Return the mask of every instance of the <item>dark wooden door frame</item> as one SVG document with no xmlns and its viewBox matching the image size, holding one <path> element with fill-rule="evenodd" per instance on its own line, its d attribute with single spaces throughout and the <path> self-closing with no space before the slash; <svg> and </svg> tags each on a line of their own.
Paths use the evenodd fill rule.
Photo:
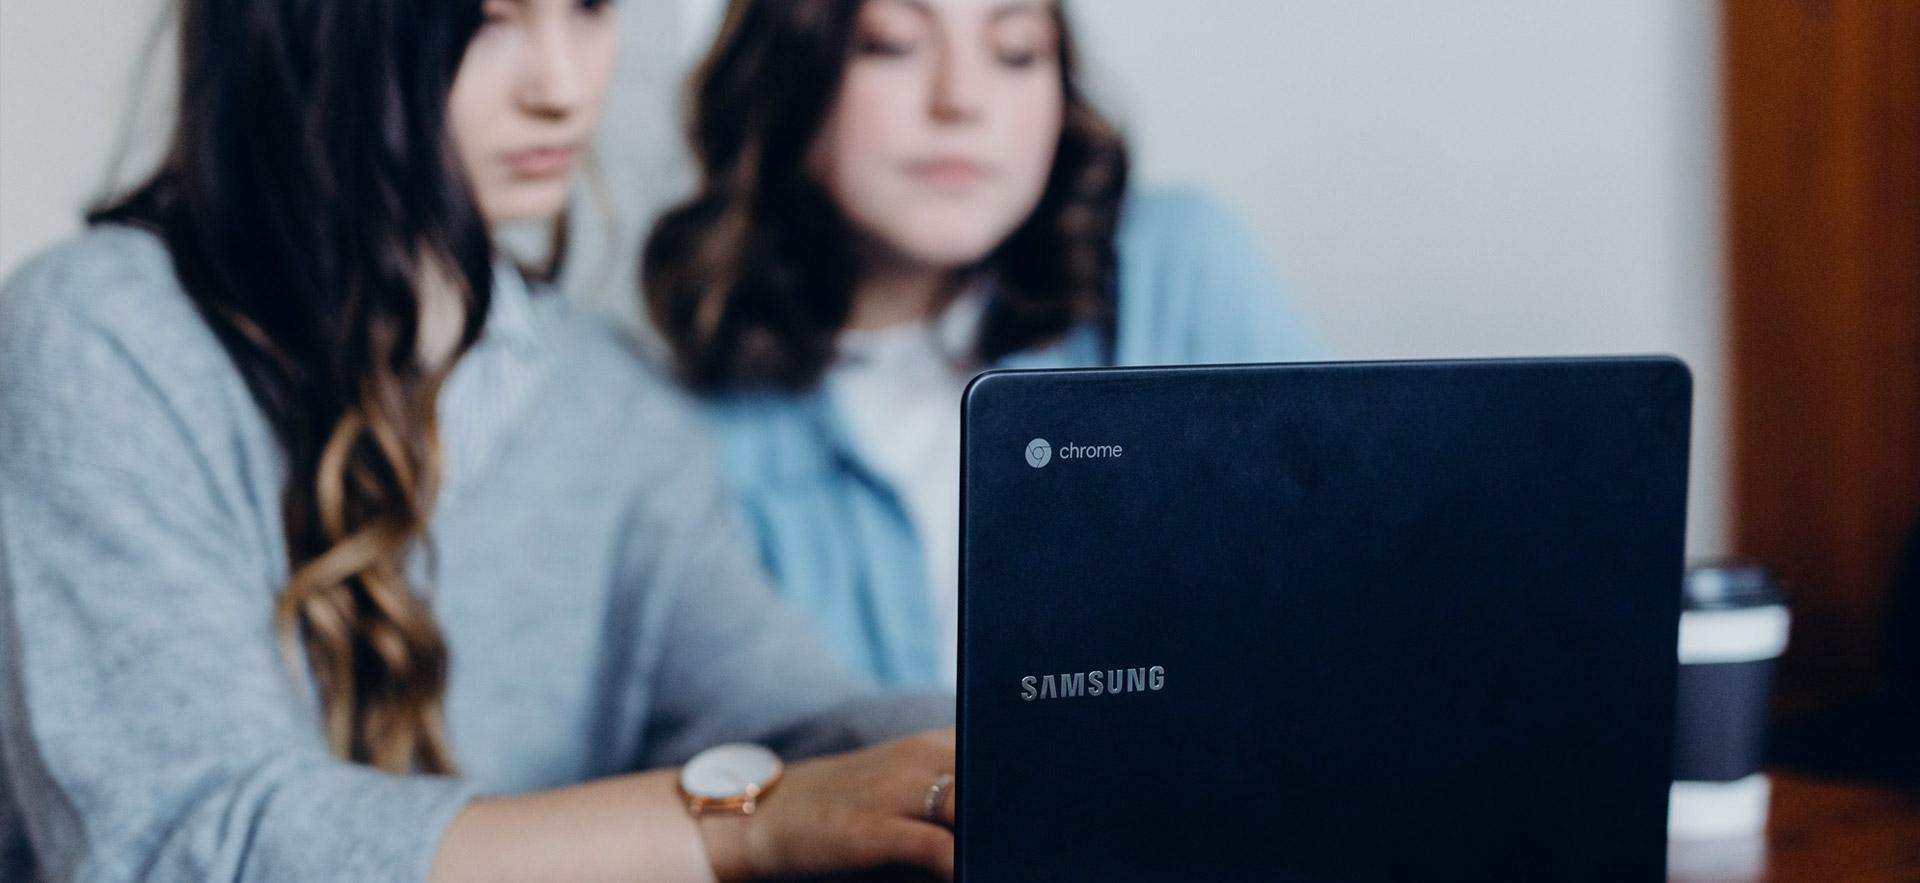
<svg viewBox="0 0 1920 883">
<path fill-rule="evenodd" d="M 1783 711 L 1832 703 L 1874 687 L 1886 641 L 1880 610 L 1904 539 L 1920 509 L 1920 3 L 1907 0 L 1723 0 L 1726 191 L 1733 546 L 1737 553 L 1773 566 L 1791 590 L 1797 622 L 1780 681 Z"/>
</svg>

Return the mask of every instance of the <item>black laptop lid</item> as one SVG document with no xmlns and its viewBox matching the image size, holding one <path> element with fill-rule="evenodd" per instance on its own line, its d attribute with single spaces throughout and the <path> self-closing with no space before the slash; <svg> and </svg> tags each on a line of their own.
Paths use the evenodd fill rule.
<svg viewBox="0 0 1920 883">
<path fill-rule="evenodd" d="M 978 378 L 964 400 L 958 857 L 964 881 L 1660 879 L 1663 869 L 1690 402 L 1690 374 L 1673 359 L 1586 359 L 996 372 Z"/>
</svg>

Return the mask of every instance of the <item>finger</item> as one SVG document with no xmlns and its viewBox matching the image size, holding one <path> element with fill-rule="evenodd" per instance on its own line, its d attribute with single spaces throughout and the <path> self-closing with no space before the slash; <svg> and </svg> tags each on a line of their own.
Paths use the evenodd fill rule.
<svg viewBox="0 0 1920 883">
<path fill-rule="evenodd" d="M 954 859 L 954 839 L 951 831 L 927 822 L 891 819 L 879 829 L 882 848 L 881 860 L 883 864 L 901 864 L 930 870 L 947 880 L 952 880 Z"/>
<path fill-rule="evenodd" d="M 957 782 L 948 787 L 943 795 L 938 812 L 938 819 L 951 829 L 955 824 L 957 817 Z"/>
<path fill-rule="evenodd" d="M 913 737 L 925 751 L 921 761 L 932 766 L 931 777 L 925 780 L 929 789 L 944 776 L 947 781 L 938 800 L 930 806 L 927 801 L 930 796 L 927 790 L 921 792 L 918 806 L 920 818 L 942 823 L 950 827 L 954 824 L 956 809 L 955 789 L 952 776 L 956 766 L 956 731 L 952 728 L 922 732 Z"/>
<path fill-rule="evenodd" d="M 904 799 L 899 812 L 901 816 L 951 827 L 954 819 L 956 783 L 950 763 L 937 772 L 929 772 L 922 768 L 903 769 L 896 774 L 896 785 L 891 788 Z"/>
</svg>

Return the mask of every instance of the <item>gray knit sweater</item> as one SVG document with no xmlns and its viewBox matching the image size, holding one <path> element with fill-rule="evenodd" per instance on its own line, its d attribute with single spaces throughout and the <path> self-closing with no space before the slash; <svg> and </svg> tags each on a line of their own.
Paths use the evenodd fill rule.
<svg viewBox="0 0 1920 883">
<path fill-rule="evenodd" d="M 886 697 L 844 674 L 804 619 L 771 596 L 677 394 L 615 333 L 502 273 L 485 337 L 459 365 L 440 403 L 447 474 L 432 524 L 433 551 L 414 570 L 451 647 L 448 726 L 462 777 L 392 776 L 330 757 L 306 676 L 289 674 L 278 651 L 270 612 L 288 571 L 278 507 L 284 476 L 277 445 L 235 368 L 179 287 L 158 239 L 128 228 L 99 228 L 33 261 L 0 289 L 0 880 L 421 880 L 452 817 L 474 795 L 541 789 L 676 761 L 719 741 L 756 738 L 792 755 L 844 748 L 951 721 L 951 699 Z"/>
</svg>

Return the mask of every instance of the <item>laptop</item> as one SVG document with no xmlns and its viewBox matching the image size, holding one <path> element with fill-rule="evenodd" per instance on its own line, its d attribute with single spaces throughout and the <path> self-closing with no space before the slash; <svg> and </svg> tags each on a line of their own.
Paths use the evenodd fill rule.
<svg viewBox="0 0 1920 883">
<path fill-rule="evenodd" d="M 957 873 L 961 881 L 1657 880 L 1663 878 L 1689 433 L 1691 374 L 1675 359 L 1627 357 L 986 372 L 971 384 L 963 401 Z"/>
</svg>

